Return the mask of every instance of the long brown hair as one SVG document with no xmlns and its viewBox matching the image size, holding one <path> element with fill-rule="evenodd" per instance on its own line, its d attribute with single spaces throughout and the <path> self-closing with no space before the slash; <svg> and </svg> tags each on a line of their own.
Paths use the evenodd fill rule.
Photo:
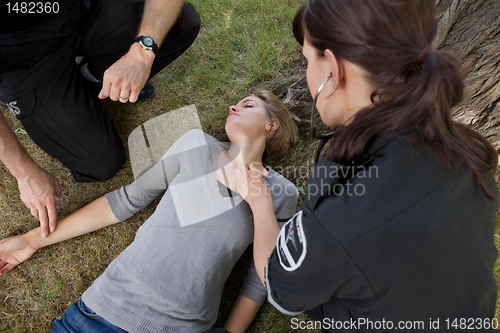
<svg viewBox="0 0 500 333">
<path fill-rule="evenodd" d="M 296 39 L 303 46 L 304 36 L 318 52 L 318 56 L 324 56 L 324 50 L 329 49 L 335 54 L 341 67 L 343 59 L 362 67 L 367 74 L 367 78 L 376 88 L 371 97 L 373 104 L 359 111 L 350 123 L 336 133 L 326 159 L 346 164 L 361 158 L 375 139 L 405 137 L 413 144 L 422 142 L 445 165 L 455 171 L 462 161 L 471 168 L 487 198 L 494 199 L 482 180 L 483 175 L 494 176 L 498 165 L 498 153 L 486 139 L 463 124 L 453 121 L 451 117 L 451 108 L 462 99 L 464 88 L 460 65 L 456 59 L 447 53 L 428 48 L 436 32 L 436 0 L 310 0 L 298 10 L 293 23 L 293 31 Z"/>
<path fill-rule="evenodd" d="M 259 98 L 263 101 L 268 118 L 273 119 L 279 123 L 279 125 L 273 137 L 267 140 L 263 161 L 270 160 L 281 156 L 287 152 L 295 144 L 298 139 L 298 130 L 295 121 L 299 119 L 292 112 L 288 110 L 284 102 L 279 99 L 274 93 L 264 90 L 256 90 L 253 95 Z"/>
</svg>

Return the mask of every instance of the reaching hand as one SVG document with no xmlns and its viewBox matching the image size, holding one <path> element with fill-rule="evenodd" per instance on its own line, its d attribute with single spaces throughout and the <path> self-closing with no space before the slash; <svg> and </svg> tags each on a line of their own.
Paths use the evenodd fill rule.
<svg viewBox="0 0 500 333">
<path fill-rule="evenodd" d="M 0 241 L 0 276 L 5 274 L 18 264 L 30 258 L 37 249 L 28 243 L 24 235 L 15 236 L 7 238 Z"/>
<path fill-rule="evenodd" d="M 61 188 L 58 181 L 53 175 L 37 166 L 30 172 L 26 173 L 26 176 L 22 178 L 18 178 L 18 184 L 21 199 L 30 210 L 32 215 L 40 221 L 42 237 L 49 235 L 49 227 L 51 231 L 55 230 L 57 223 L 57 214 L 56 210 L 55 197 L 61 197 Z"/>
<path fill-rule="evenodd" d="M 131 47 L 128 53 L 107 69 L 104 74 L 102 89 L 98 96 L 101 100 L 109 96 L 111 100 L 125 103 L 128 101 L 133 102 L 137 101 L 140 91 L 148 80 L 154 58 L 154 54 L 152 51 L 144 50 L 138 43 L 134 43 Z"/>
<path fill-rule="evenodd" d="M 271 195 L 270 190 L 264 181 L 264 175 L 255 164 L 251 164 L 247 167 L 239 168 L 237 174 L 237 182 L 238 192 L 251 207 L 255 202 L 261 199 L 266 199 Z"/>
</svg>

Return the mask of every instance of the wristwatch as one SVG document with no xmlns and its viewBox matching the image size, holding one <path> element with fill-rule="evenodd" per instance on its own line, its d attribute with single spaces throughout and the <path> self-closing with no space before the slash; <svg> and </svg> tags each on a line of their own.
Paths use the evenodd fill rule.
<svg viewBox="0 0 500 333">
<path fill-rule="evenodd" d="M 145 50 L 151 50 L 156 56 L 158 52 L 158 46 L 153 38 L 149 36 L 138 36 L 134 41 L 134 43 L 138 42 Z"/>
</svg>

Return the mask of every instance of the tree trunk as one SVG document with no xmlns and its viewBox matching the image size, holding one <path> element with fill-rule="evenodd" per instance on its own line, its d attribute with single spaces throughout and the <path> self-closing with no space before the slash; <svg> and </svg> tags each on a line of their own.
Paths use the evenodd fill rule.
<svg viewBox="0 0 500 333">
<path fill-rule="evenodd" d="M 462 102 L 454 108 L 453 113 L 455 119 L 469 125 L 488 139 L 496 148 L 500 148 L 500 12 L 500 0 L 437 0 L 438 10 L 438 31 L 433 44 L 434 48 L 446 51 L 454 55 L 461 63 L 466 75 L 465 80 L 466 88 Z M 305 66 L 300 66 L 296 75 L 266 84 L 266 88 L 275 92 L 280 98 L 284 99 L 290 103 L 290 107 L 302 120 L 302 124 L 309 126 L 309 119 L 312 99 L 308 90 L 305 78 Z"/>
<path fill-rule="evenodd" d="M 438 34 L 432 46 L 446 51 L 458 58 L 466 72 L 465 83 L 466 87 L 463 101 L 453 110 L 455 119 L 469 125 L 484 136 L 498 149 L 500 144 L 500 85 L 500 0 L 438 0 L 439 15 Z"/>
</svg>

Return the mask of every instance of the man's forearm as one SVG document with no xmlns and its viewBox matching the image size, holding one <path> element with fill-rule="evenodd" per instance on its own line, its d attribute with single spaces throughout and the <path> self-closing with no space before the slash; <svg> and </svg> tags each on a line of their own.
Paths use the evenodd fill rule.
<svg viewBox="0 0 500 333">
<path fill-rule="evenodd" d="M 3 115 L 0 112 L 0 159 L 6 166 L 13 176 L 19 179 L 26 175 L 28 167 L 36 167 L 36 164 L 26 152 L 7 123 Z"/>
<path fill-rule="evenodd" d="M 159 46 L 160 46 L 163 40 L 176 21 L 181 11 L 184 1 L 182 0 L 146 0 L 144 10 L 142 21 L 139 29 L 138 36 L 143 35 L 147 35 L 153 37 Z"/>
</svg>

